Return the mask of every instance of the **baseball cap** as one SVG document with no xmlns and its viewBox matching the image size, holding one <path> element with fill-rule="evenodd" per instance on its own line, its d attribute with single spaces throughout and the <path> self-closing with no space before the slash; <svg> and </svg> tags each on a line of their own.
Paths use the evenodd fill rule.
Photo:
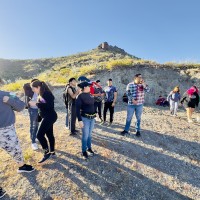
<svg viewBox="0 0 200 200">
<path fill-rule="evenodd" d="M 79 83 L 78 86 L 79 87 L 82 89 L 85 89 L 83 88 L 91 85 L 92 84 L 86 81 L 83 82 Z"/>
<path fill-rule="evenodd" d="M 84 82 L 85 81 L 90 82 L 90 80 L 84 76 L 80 76 L 78 79 L 79 82 Z"/>
</svg>

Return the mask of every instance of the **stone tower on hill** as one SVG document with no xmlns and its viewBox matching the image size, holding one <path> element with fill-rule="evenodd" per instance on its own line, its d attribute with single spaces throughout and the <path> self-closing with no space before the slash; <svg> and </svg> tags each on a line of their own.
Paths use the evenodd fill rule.
<svg viewBox="0 0 200 200">
<path fill-rule="evenodd" d="M 109 48 L 109 44 L 106 42 L 101 43 L 98 47 L 99 49 L 108 50 Z"/>
</svg>

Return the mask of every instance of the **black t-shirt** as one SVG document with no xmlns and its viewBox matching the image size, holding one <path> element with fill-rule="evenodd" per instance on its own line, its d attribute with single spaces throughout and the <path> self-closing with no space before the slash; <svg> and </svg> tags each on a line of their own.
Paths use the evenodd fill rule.
<svg viewBox="0 0 200 200">
<path fill-rule="evenodd" d="M 102 88 L 95 88 L 94 90 L 94 94 L 100 94 L 105 93 Z M 102 101 L 104 97 L 100 96 L 94 96 L 95 102 L 101 102 Z"/>
<path fill-rule="evenodd" d="M 91 93 L 82 93 L 80 94 L 79 94 L 76 100 L 76 110 L 78 121 L 82 121 L 81 115 L 86 114 L 95 114 L 94 105 L 94 97 L 89 94 Z"/>
</svg>

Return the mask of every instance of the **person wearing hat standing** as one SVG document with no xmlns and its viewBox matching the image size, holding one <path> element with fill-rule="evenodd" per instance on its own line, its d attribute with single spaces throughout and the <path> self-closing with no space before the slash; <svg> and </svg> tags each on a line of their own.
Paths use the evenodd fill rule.
<svg viewBox="0 0 200 200">
<path fill-rule="evenodd" d="M 79 124 L 79 125 L 82 130 L 82 154 L 84 159 L 88 159 L 88 154 L 92 156 L 94 155 L 94 153 L 91 146 L 92 134 L 93 129 L 94 127 L 95 119 L 94 119 L 96 116 L 94 106 L 94 98 L 90 93 L 90 83 L 86 82 L 81 82 L 78 86 L 81 90 L 82 91 L 78 96 L 76 100 L 76 111 Z"/>
<path fill-rule="evenodd" d="M 108 126 L 111 126 L 113 121 L 114 109 L 114 108 L 116 104 L 117 97 L 117 93 L 116 86 L 115 88 L 112 84 L 112 79 L 110 78 L 107 82 L 108 85 L 104 88 L 105 95 L 105 99 L 103 115 L 103 120 L 102 124 L 105 124 L 106 120 L 106 115 L 108 108 L 110 112 L 110 122 Z"/>
</svg>

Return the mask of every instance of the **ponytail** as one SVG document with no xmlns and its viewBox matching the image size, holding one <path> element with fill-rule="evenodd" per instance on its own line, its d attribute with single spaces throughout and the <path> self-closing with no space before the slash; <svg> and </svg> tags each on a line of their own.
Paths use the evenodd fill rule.
<svg viewBox="0 0 200 200">
<path fill-rule="evenodd" d="M 51 93 L 53 93 L 51 91 L 45 82 L 43 81 L 35 80 L 37 81 L 35 81 L 31 83 L 31 87 L 36 87 L 36 88 L 40 87 L 40 96 L 43 96 L 44 92 L 47 91 Z"/>
</svg>

